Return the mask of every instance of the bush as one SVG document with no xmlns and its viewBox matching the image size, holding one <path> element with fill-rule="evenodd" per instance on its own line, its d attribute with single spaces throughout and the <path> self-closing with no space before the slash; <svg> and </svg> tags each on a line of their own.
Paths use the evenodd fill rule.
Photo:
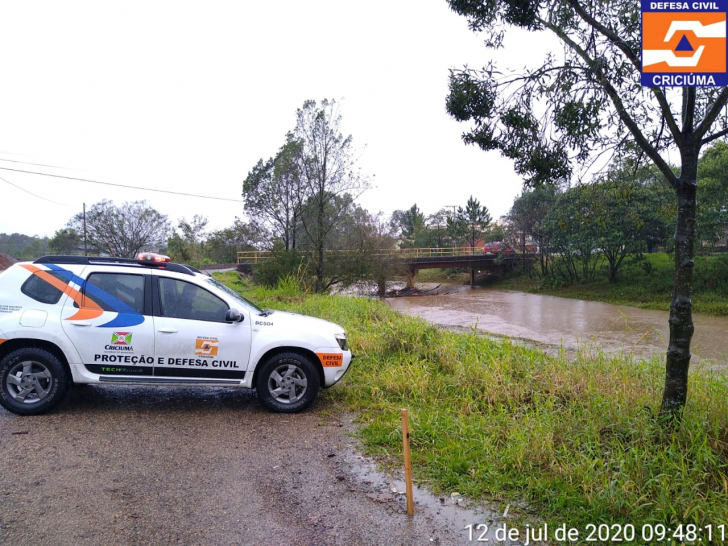
<svg viewBox="0 0 728 546">
<path fill-rule="evenodd" d="M 728 295 L 728 254 L 722 254 L 718 256 L 697 256 L 695 260 L 694 285 L 694 291 L 709 290 L 719 291 Z"/>
<path fill-rule="evenodd" d="M 299 286 L 307 286 L 311 284 L 309 280 L 309 263 L 307 257 L 302 253 L 296 250 L 286 250 L 281 243 L 274 246 L 269 258 L 257 264 L 253 268 L 253 277 L 255 282 L 260 285 L 274 288 L 278 286 L 281 280 L 288 278 L 295 279 Z"/>
</svg>

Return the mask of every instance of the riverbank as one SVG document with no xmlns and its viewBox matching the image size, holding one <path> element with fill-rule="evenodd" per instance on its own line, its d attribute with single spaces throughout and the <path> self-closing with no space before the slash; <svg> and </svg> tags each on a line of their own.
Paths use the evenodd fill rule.
<svg viewBox="0 0 728 546">
<path fill-rule="evenodd" d="M 674 268 L 674 257 L 665 253 L 644 254 L 644 260 L 628 259 L 619 273 L 617 282 L 611 284 L 604 266 L 598 270 L 593 281 L 576 283 L 568 285 L 554 278 L 539 278 L 532 274 L 513 275 L 504 279 L 479 277 L 478 282 L 482 285 L 533 293 L 643 308 L 668 311 L 672 295 Z M 728 316 L 728 255 L 713 256 L 696 256 L 693 289 L 693 309 L 695 313 L 714 316 Z M 428 270 L 419 272 L 418 278 L 419 282 L 449 282 L 460 284 L 468 283 L 466 273 L 453 273 L 447 270 Z"/>
<path fill-rule="evenodd" d="M 385 465 L 401 467 L 400 407 L 410 408 L 414 479 L 439 495 L 461 494 L 478 501 L 487 501 L 512 517 L 548 522 L 552 528 L 564 524 L 586 531 L 589 524 L 631 524 L 639 531 L 645 524 L 716 526 L 725 521 L 728 505 L 728 392 L 724 375 L 698 369 L 692 373 L 688 405 L 680 430 L 668 436 L 655 420 L 662 392 L 664 372 L 661 360 L 645 362 L 594 351 L 555 356 L 509 341 L 438 329 L 418 319 L 402 316 L 378 301 L 358 298 L 307 295 L 288 285 L 285 290 L 266 290 L 241 281 L 234 272 L 216 276 L 261 306 L 313 315 L 337 322 L 347 329 L 350 344 L 357 357 L 353 368 L 341 384 L 321 394 L 332 403 L 357 415 L 357 433 L 367 451 Z"/>
</svg>

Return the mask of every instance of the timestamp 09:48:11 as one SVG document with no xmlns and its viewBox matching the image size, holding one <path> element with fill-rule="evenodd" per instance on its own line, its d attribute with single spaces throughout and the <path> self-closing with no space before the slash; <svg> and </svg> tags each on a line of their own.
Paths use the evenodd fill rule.
<svg viewBox="0 0 728 546">
<path fill-rule="evenodd" d="M 679 524 L 675 528 L 661 524 L 646 524 L 641 526 L 641 539 L 647 542 L 658 542 L 676 540 L 682 542 L 692 543 L 696 542 L 713 543 L 725 542 L 727 528 L 726 524 L 713 525 L 713 524 L 700 525 L 694 524 Z"/>
<path fill-rule="evenodd" d="M 505 524 L 490 530 L 495 532 L 495 541 L 525 539 L 525 545 L 529 546 L 552 539 L 565 543 L 581 541 L 603 544 L 612 543 L 627 544 L 637 540 L 643 543 L 652 543 L 669 542 L 714 544 L 726 542 L 727 524 L 708 524 L 704 525 L 690 524 L 680 524 L 674 527 L 663 524 L 646 524 L 639 526 L 632 524 L 587 524 L 582 532 L 577 528 L 561 525 L 552 530 L 546 522 L 542 526 L 532 527 L 527 524 L 525 529 L 510 528 Z M 484 524 L 472 524 L 465 527 L 470 541 L 487 542 L 493 540 L 488 525 Z"/>
</svg>

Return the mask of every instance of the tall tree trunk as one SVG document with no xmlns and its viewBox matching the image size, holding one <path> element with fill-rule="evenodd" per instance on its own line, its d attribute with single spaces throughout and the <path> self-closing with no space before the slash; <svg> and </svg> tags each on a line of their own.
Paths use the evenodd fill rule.
<svg viewBox="0 0 728 546">
<path fill-rule="evenodd" d="M 679 419 L 687 400 L 688 384 L 688 373 L 691 357 L 690 346 L 694 330 L 692 315 L 692 283 L 694 264 L 694 252 L 696 205 L 698 149 L 684 151 L 682 158 L 682 169 L 676 190 L 678 206 L 677 223 L 674 239 L 675 243 L 675 270 L 673 296 L 670 308 L 669 326 L 670 336 L 666 360 L 666 376 L 660 416 L 664 418 Z"/>
<path fill-rule="evenodd" d="M 324 248 L 321 244 L 317 250 L 318 256 L 316 271 L 316 282 L 315 291 L 319 293 L 323 291 L 324 263 Z"/>
<path fill-rule="evenodd" d="M 321 190 L 319 202 L 317 204 L 317 225 L 316 246 L 317 254 L 316 277 L 315 292 L 323 292 L 324 276 L 324 250 L 325 246 L 324 225 L 325 204 L 323 200 L 323 190 Z"/>
<path fill-rule="evenodd" d="M 291 230 L 291 249 L 294 250 L 296 249 L 297 227 L 298 218 L 296 214 L 294 214 L 293 217 L 293 222 Z"/>
</svg>

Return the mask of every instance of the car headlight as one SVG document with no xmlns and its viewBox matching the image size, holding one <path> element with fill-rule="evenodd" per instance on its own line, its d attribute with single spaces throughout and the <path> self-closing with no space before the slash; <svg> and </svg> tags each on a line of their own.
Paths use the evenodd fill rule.
<svg viewBox="0 0 728 546">
<path fill-rule="evenodd" d="M 345 334 L 335 334 L 335 337 L 338 344 L 342 351 L 347 351 L 348 349 L 347 340 Z"/>
</svg>

